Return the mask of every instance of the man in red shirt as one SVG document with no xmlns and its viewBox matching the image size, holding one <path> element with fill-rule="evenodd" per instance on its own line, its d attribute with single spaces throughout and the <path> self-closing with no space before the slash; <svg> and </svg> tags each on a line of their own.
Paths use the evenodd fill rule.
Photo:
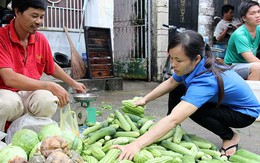
<svg viewBox="0 0 260 163">
<path fill-rule="evenodd" d="M 15 17 L 10 24 L 0 29 L 0 131 L 4 131 L 4 128 L 6 121 L 13 121 L 26 113 L 39 117 L 52 117 L 58 106 L 62 107 L 69 102 L 69 94 L 64 88 L 55 82 L 45 81 L 41 81 L 40 78 L 44 72 L 45 73 L 63 81 L 79 93 L 84 93 L 87 91 L 85 85 L 74 80 L 69 76 L 54 62 L 51 50 L 48 42 L 44 36 L 36 30 L 41 26 L 47 6 L 46 0 L 12 0 L 12 7 Z"/>
</svg>

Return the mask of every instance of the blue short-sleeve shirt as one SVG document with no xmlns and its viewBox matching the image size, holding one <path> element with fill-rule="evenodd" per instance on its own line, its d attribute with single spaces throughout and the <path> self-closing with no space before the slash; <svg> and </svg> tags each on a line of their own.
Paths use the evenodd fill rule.
<svg viewBox="0 0 260 163">
<path fill-rule="evenodd" d="M 198 108 L 207 102 L 216 103 L 217 105 L 218 99 L 218 84 L 215 75 L 211 71 L 203 73 L 200 76 L 199 74 L 207 69 L 204 67 L 205 61 L 204 57 L 198 64 L 195 68 L 190 74 L 182 76 L 178 76 L 177 74 L 173 74 L 173 78 L 178 82 L 183 82 L 187 89 L 186 94 L 180 99 L 192 104 Z M 257 118 L 260 112 L 260 105 L 252 90 L 248 85 L 234 70 L 228 70 L 221 73 L 223 79 L 224 87 L 224 96 L 223 100 L 221 104 L 228 106 L 231 109 L 251 116 Z"/>
</svg>

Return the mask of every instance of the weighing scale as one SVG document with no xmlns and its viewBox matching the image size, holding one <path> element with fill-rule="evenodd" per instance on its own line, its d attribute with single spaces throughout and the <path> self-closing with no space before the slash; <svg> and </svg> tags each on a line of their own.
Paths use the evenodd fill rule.
<svg viewBox="0 0 260 163">
<path fill-rule="evenodd" d="M 75 111 L 77 118 L 78 125 L 86 125 L 88 123 L 96 123 L 96 108 L 92 107 L 90 107 L 90 102 L 96 101 L 96 98 L 99 96 L 95 94 L 85 93 L 76 93 L 71 95 L 73 96 L 73 97 L 76 102 L 80 102 L 82 104 L 76 108 Z"/>
</svg>

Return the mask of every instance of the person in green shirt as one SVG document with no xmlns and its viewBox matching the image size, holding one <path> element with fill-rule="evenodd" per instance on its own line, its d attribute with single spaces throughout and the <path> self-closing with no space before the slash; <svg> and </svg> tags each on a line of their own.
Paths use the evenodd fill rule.
<svg viewBox="0 0 260 163">
<path fill-rule="evenodd" d="M 240 6 L 240 16 L 243 22 L 243 24 L 235 31 L 234 31 L 229 40 L 227 49 L 226 54 L 224 58 L 224 62 L 229 65 L 232 65 L 234 70 L 242 77 L 247 80 L 260 80 L 260 59 L 256 57 L 258 47 L 260 43 L 260 7 L 258 2 L 254 1 L 243 1 Z"/>
</svg>

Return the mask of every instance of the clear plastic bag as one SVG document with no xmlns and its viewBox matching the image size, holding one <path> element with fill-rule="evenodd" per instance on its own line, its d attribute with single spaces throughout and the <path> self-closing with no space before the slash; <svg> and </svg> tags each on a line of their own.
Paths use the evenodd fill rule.
<svg viewBox="0 0 260 163">
<path fill-rule="evenodd" d="M 78 137 L 79 135 L 79 129 L 77 119 L 75 112 L 71 110 L 70 105 L 71 104 L 67 104 L 67 105 L 63 107 L 60 111 L 60 127 L 62 131 L 71 131 L 77 135 Z"/>
<path fill-rule="evenodd" d="M 0 150 L 6 146 L 7 144 L 1 141 L 1 140 L 5 138 L 7 134 L 1 131 L 0 132 Z"/>
<path fill-rule="evenodd" d="M 0 132 L 0 141 L 5 138 L 7 134 L 1 131 Z"/>
<path fill-rule="evenodd" d="M 4 148 L 6 145 L 7 147 L 7 144 L 1 141 L 0 142 L 0 150 Z"/>
<path fill-rule="evenodd" d="M 11 143 L 12 138 L 15 132 L 19 130 L 24 128 L 33 130 L 34 131 L 38 134 L 41 128 L 46 125 L 54 123 L 58 124 L 56 122 L 50 118 L 44 117 L 38 117 L 32 116 L 27 113 L 27 114 L 24 115 L 12 122 L 10 126 L 7 131 L 7 137 L 6 135 L 5 140 L 7 144 Z"/>
</svg>

